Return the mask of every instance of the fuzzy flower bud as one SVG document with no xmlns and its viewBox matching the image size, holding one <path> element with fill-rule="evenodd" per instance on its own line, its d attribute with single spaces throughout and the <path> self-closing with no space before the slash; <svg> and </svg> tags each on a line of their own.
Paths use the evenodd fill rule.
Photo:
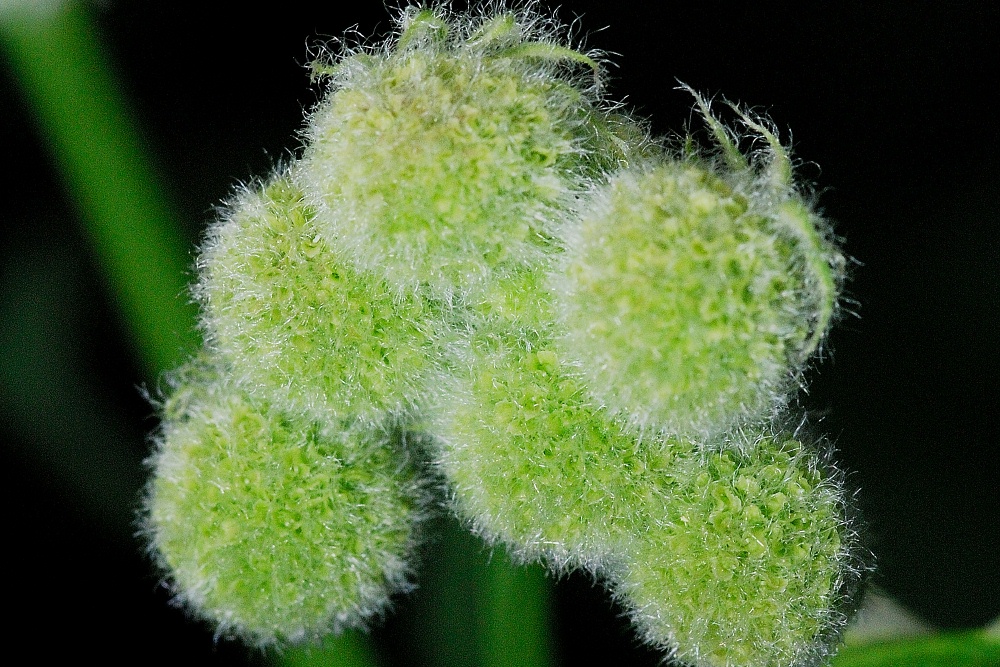
<svg viewBox="0 0 1000 667">
<path fill-rule="evenodd" d="M 380 49 L 352 54 L 324 69 L 331 91 L 312 116 L 300 182 L 317 207 L 319 227 L 327 238 L 336 242 L 359 268 L 376 273 L 404 293 L 424 286 L 438 299 L 475 289 L 498 271 L 534 266 L 549 248 L 554 225 L 584 185 L 584 176 L 595 169 L 590 150 L 596 134 L 608 130 L 607 120 L 594 125 L 594 60 L 562 44 L 561 28 L 535 15 L 503 13 L 481 20 L 411 7 L 403 13 L 398 40 Z M 585 66 L 585 72 L 571 77 L 571 63 Z"/>
<path fill-rule="evenodd" d="M 359 272 L 328 244 L 315 227 L 313 213 L 287 175 L 280 175 L 258 191 L 248 190 L 239 196 L 219 222 L 210 229 L 199 260 L 200 278 L 195 290 L 203 306 L 203 324 L 211 344 L 230 363 L 233 380 L 256 398 L 281 404 L 286 410 L 329 422 L 357 420 L 375 424 L 388 412 L 405 411 L 414 407 L 428 359 L 428 338 L 425 330 L 426 304 L 422 299 L 401 298 L 376 276 Z"/>
<path fill-rule="evenodd" d="M 621 571 L 612 576 L 616 589 L 645 639 L 697 667 L 767 667 L 812 664 L 833 650 L 864 567 L 857 557 L 857 539 L 846 518 L 843 486 L 839 474 L 829 472 L 817 454 L 794 439 L 780 434 L 760 436 L 731 448 L 738 450 L 705 454 L 705 464 L 688 467 L 687 474 L 647 478 L 657 489 L 644 511 L 647 524 L 626 547 Z"/>
<path fill-rule="evenodd" d="M 416 525 L 422 514 L 422 492 L 409 466 L 397 431 L 363 429 L 344 431 L 330 425 L 298 419 L 246 397 L 213 368 L 196 361 L 177 376 L 174 391 L 163 406 L 163 423 L 156 452 L 150 462 L 154 472 L 146 500 L 146 530 L 156 557 L 167 576 L 178 601 L 195 616 L 213 623 L 219 635 L 235 635 L 255 645 L 312 640 L 344 627 L 357 626 L 386 607 L 392 593 L 409 588 L 407 559 L 414 545 Z"/>
<path fill-rule="evenodd" d="M 566 251 L 560 268 L 551 281 L 566 334 L 561 340 L 563 354 L 579 361 L 595 399 L 639 428 L 707 439 L 782 409 L 807 360 L 825 334 L 838 294 L 844 258 L 826 239 L 821 221 L 773 168 L 760 173 L 746 166 L 726 171 L 693 157 L 686 159 L 663 159 L 618 173 L 583 202 L 579 221 L 564 228 Z M 783 168 L 788 155 L 775 153 L 772 166 Z"/>
</svg>

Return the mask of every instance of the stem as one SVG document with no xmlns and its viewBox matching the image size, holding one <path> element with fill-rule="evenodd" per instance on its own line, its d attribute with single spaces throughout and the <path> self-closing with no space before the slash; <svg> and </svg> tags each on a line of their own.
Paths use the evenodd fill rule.
<svg viewBox="0 0 1000 667">
<path fill-rule="evenodd" d="M 414 663 L 446 667 L 549 667 L 555 663 L 550 632 L 550 611 L 551 583 L 540 566 L 522 567 L 512 565 L 500 546 L 491 555 L 478 538 L 452 517 L 439 517 L 427 526 L 428 544 L 420 570 L 420 587 L 402 617 L 407 625 L 407 634 L 415 638 Z"/>
<path fill-rule="evenodd" d="M 112 298 L 130 329 L 136 355 L 149 379 L 181 364 L 197 346 L 196 310 L 187 295 L 187 273 L 190 262 L 176 214 L 168 204 L 113 76 L 113 69 L 104 55 L 91 18 L 82 3 L 70 1 L 37 4 L 30 1 L 4 9 L 0 16 L 0 48 L 4 49 L 35 115 L 41 135 L 48 142 L 65 185 L 84 222 Z M 280 659 L 286 665 L 319 665 L 364 667 L 375 664 L 368 637 L 354 632 L 324 642 L 321 647 L 289 650 Z"/>
<path fill-rule="evenodd" d="M 319 647 L 305 647 L 287 651 L 273 656 L 273 663 L 287 667 L 369 667 L 378 664 L 372 644 L 368 636 L 360 632 L 348 632 L 338 637 L 327 637 Z"/>
<path fill-rule="evenodd" d="M 486 569 L 483 612 L 485 621 L 483 647 L 485 656 L 484 667 L 546 667 L 555 663 L 548 631 L 550 624 L 549 614 L 551 593 L 551 584 L 540 565 L 522 567 L 514 566 L 502 551 L 496 550 Z"/>
<path fill-rule="evenodd" d="M 190 263 L 173 211 L 164 198 L 97 38 L 90 17 L 80 2 L 64 2 L 57 6 L 32 7 L 30 2 L 6 11 L 0 22 L 0 37 L 33 111 L 43 137 L 49 145 L 67 189 L 85 224 L 114 303 L 120 308 L 134 342 L 136 355 L 149 379 L 179 364 L 197 343 L 194 326 L 196 311 L 187 294 L 185 275 Z"/>
</svg>

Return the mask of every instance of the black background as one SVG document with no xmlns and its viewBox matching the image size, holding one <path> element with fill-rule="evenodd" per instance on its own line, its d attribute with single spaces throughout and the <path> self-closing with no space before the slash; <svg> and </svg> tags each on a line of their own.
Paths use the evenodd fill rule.
<svg viewBox="0 0 1000 667">
<path fill-rule="evenodd" d="M 811 374 L 810 392 L 801 399 L 815 425 L 834 439 L 867 521 L 866 540 L 880 563 L 874 582 L 935 625 L 958 628 L 984 624 L 1000 613 L 1000 505 L 997 492 L 998 302 L 1000 279 L 996 108 L 987 101 L 996 86 L 998 5 L 987 3 L 661 3 L 576 1 L 561 2 L 560 17 L 579 20 L 587 45 L 612 52 L 611 93 L 651 120 L 656 133 L 680 131 L 692 120 L 690 96 L 675 89 L 679 81 L 766 112 L 792 140 L 801 178 L 821 192 L 819 201 L 855 261 L 847 294 L 855 303 L 830 337 L 830 354 Z M 14 614 L 10 646 L 31 645 L 40 655 L 156 658 L 225 663 L 259 659 L 231 642 L 213 643 L 210 632 L 168 607 L 130 523 L 144 475 L 141 465 L 155 421 L 136 387 L 145 383 L 95 266 L 82 229 L 6 62 L 0 68 L 0 138 L 8 165 L 0 202 L 0 314 L 23 324 L 0 323 L 4 383 L 0 412 L 0 494 L 5 533 L 2 561 L 8 610 Z M 247 2 L 187 3 L 123 0 L 94 7 L 96 23 L 166 188 L 182 216 L 191 246 L 235 183 L 262 176 L 298 148 L 303 115 L 317 99 L 308 79 L 309 43 L 342 35 L 354 24 L 361 35 L 384 34 L 392 15 L 378 1 L 349 4 L 288 1 L 253 10 Z M 604 594 L 581 577 L 557 585 L 560 654 L 566 665 L 599 653 L 618 663 L 656 664 L 658 656 L 638 647 Z M 405 621 L 392 617 L 376 631 L 387 664 L 409 664 Z"/>
</svg>

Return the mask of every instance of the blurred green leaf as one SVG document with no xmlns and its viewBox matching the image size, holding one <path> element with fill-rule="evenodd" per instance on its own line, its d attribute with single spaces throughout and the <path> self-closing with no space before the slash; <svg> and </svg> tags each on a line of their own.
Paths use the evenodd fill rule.
<svg viewBox="0 0 1000 667">
<path fill-rule="evenodd" d="M 981 630 L 934 634 L 928 636 L 912 637 L 866 644 L 849 645 L 844 647 L 832 662 L 830 667 L 995 667 L 1000 664 L 1000 640 Z"/>
</svg>

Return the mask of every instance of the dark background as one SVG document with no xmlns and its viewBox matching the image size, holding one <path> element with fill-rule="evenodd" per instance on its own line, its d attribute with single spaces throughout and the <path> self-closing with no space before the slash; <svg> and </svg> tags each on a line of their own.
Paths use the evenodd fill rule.
<svg viewBox="0 0 1000 667">
<path fill-rule="evenodd" d="M 588 45 L 615 53 L 610 93 L 650 119 L 657 134 L 681 130 L 692 120 L 690 96 L 675 89 L 678 80 L 766 112 L 792 138 L 801 178 L 821 192 L 819 201 L 855 261 L 847 293 L 854 303 L 829 340 L 830 355 L 811 373 L 810 392 L 801 399 L 817 428 L 833 437 L 867 520 L 866 541 L 879 560 L 875 583 L 933 624 L 948 628 L 982 625 L 1000 613 L 997 387 L 1000 277 L 996 108 L 987 101 L 996 84 L 998 5 L 990 3 L 852 3 L 806 4 L 637 3 L 566 0 L 559 16 L 579 21 Z M 137 388 L 145 383 L 73 208 L 6 63 L 0 63 L 0 138 L 9 166 L 0 183 L 0 500 L 6 532 L 2 560 L 13 643 L 35 646 L 39 655 L 158 658 L 238 663 L 255 657 L 231 642 L 213 643 L 211 633 L 168 606 L 131 526 L 155 420 Z M 186 3 L 124 0 L 96 6 L 95 19 L 163 181 L 182 217 L 192 244 L 235 183 L 262 176 L 297 148 L 303 113 L 317 100 L 308 80 L 309 43 L 343 34 L 353 24 L 363 36 L 385 33 L 391 14 L 378 2 L 359 2 L 341 10 L 331 3 L 285 1 L 256 11 L 245 2 Z M 557 584 L 559 648 L 565 665 L 600 652 L 617 663 L 656 664 L 658 655 L 640 648 L 604 593 L 580 577 Z M 376 632 L 387 664 L 408 664 L 407 600 Z"/>
</svg>

